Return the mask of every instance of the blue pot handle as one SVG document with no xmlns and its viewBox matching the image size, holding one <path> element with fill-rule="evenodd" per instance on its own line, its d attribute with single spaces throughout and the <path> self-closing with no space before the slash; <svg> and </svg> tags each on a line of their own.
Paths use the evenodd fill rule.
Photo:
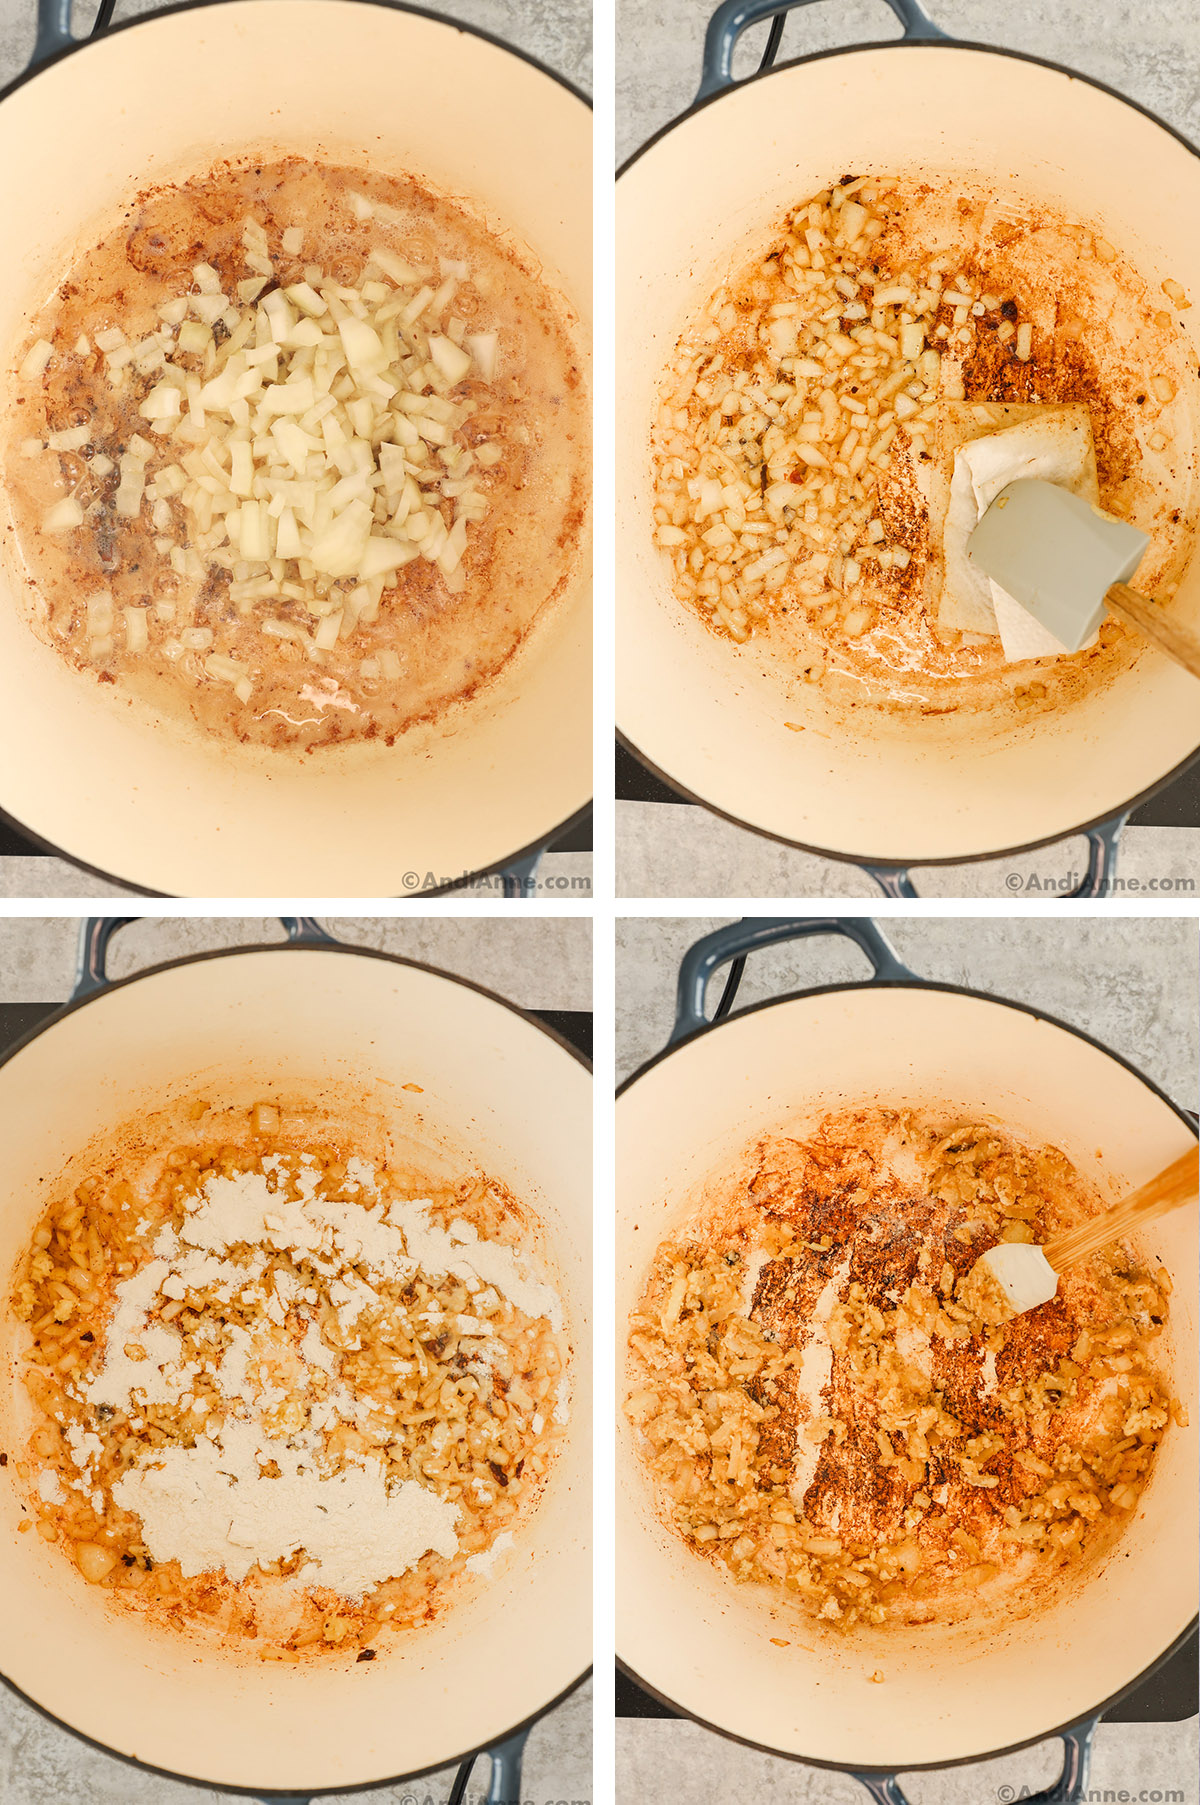
<svg viewBox="0 0 1200 1805">
<path fill-rule="evenodd" d="M 533 894 L 536 882 L 536 877 L 542 856 L 542 848 L 539 851 L 504 868 L 501 874 L 503 894 L 509 900 L 525 899 Z"/>
<path fill-rule="evenodd" d="M 722 965 L 758 949 L 786 941 L 818 935 L 838 935 L 852 940 L 867 956 L 873 968 L 873 981 L 921 983 L 920 979 L 902 963 L 878 926 L 867 917 L 749 918 L 716 930 L 695 943 L 683 957 L 678 978 L 676 1016 L 668 1046 L 710 1026 L 704 1011 L 706 988 L 714 972 Z"/>
<path fill-rule="evenodd" d="M 1087 869 L 1079 884 L 1069 891 L 1027 893 L 1040 897 L 1092 899 L 1107 897 L 1112 894 L 1118 859 L 1120 838 L 1129 816 L 1123 813 L 1086 831 L 1089 852 Z M 883 866 L 866 863 L 860 868 L 875 881 L 884 896 L 895 899 L 918 899 L 909 868 L 899 866 Z M 1013 895 L 1025 894 L 1023 883 L 1019 881 L 1012 886 Z"/>
<path fill-rule="evenodd" d="M 520 1805 L 522 1757 L 529 1731 L 528 1727 L 484 1751 L 490 1760 L 491 1770 L 485 1805 Z M 272 1794 L 261 1800 L 261 1805 L 315 1805 L 315 1801 L 307 1794 Z M 410 1787 L 409 1792 L 415 1798 L 415 1788 Z"/>
<path fill-rule="evenodd" d="M 146 918 L 105 916 L 85 919 L 81 927 L 75 984 L 69 1000 L 74 1003 L 101 992 L 108 987 L 107 960 L 109 946 L 114 935 L 125 925 Z M 289 944 L 305 946 L 335 946 L 343 944 L 323 929 L 315 918 L 281 918 Z"/>
<path fill-rule="evenodd" d="M 73 0 L 37 0 L 37 26 L 34 49 L 25 73 L 29 74 L 55 56 L 72 47 L 76 42 L 71 29 Z"/>
<path fill-rule="evenodd" d="M 797 6 L 811 4 L 814 0 L 724 0 L 710 21 L 706 34 L 701 79 L 695 101 L 705 100 L 734 85 L 732 66 L 734 50 L 741 35 L 750 27 L 768 18 L 785 15 Z M 918 0 L 885 0 L 900 23 L 905 41 L 952 41 L 929 17 Z"/>
<path fill-rule="evenodd" d="M 1013 1792 L 1007 1795 L 1024 1801 L 1024 1805 L 1078 1805 L 1088 1797 L 1087 1788 L 1094 1735 L 1100 1719 L 1095 1717 L 1060 1732 L 1063 1749 L 1063 1766 L 1058 1779 L 1048 1788 L 1035 1794 Z M 897 1776 L 856 1773 L 855 1777 L 878 1805 L 910 1805 L 907 1796 L 900 1786 Z"/>
</svg>

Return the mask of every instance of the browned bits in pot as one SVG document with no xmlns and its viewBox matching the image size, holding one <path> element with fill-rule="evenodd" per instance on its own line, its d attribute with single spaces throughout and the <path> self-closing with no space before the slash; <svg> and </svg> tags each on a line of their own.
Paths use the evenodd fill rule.
<svg viewBox="0 0 1200 1805">
<path fill-rule="evenodd" d="M 168 1122 L 150 1121 L 122 1157 L 49 1206 L 34 1230 L 10 1303 L 30 1334 L 25 1381 L 37 1418 L 26 1459 L 14 1465 L 46 1543 L 61 1542 L 83 1579 L 164 1624 L 218 1638 L 267 1659 L 376 1658 L 385 1632 L 431 1621 L 449 1604 L 471 1561 L 525 1521 L 546 1482 L 559 1441 L 566 1348 L 546 1317 L 530 1317 L 493 1287 L 415 1265 L 385 1280 L 358 1262 L 359 1314 L 349 1326 L 338 1316 L 337 1284 L 298 1254 L 233 1246 L 210 1275 L 158 1296 L 137 1339 L 112 1338 L 117 1287 L 161 1256 L 162 1236 L 177 1232 L 207 1182 L 263 1173 L 283 1204 L 301 1197 L 300 1174 L 322 1199 L 357 1208 L 356 1147 L 291 1114 L 283 1149 L 263 1154 L 264 1133 L 278 1150 L 283 1126 L 279 1104 L 262 1102 L 243 1109 L 183 1101 Z M 323 1477 L 374 1464 L 392 1489 L 412 1480 L 458 1509 L 456 1554 L 431 1553 L 354 1599 L 302 1581 L 306 1550 L 255 1567 L 237 1584 L 220 1569 L 185 1578 L 178 1559 L 152 1558 L 141 1519 L 118 1501 L 113 1488 L 143 1463 L 220 1429 L 238 1396 L 260 1414 L 265 1433 L 289 1441 L 316 1423 L 313 1460 Z M 397 1172 L 384 1160 L 375 1170 L 383 1207 L 419 1198 L 437 1227 L 466 1222 L 484 1242 L 521 1247 L 533 1231 L 517 1199 L 483 1174 L 431 1185 L 416 1172 Z M 190 1390 L 169 1403 L 151 1402 L 139 1375 L 158 1376 L 163 1325 L 179 1336 L 178 1368 L 190 1374 Z M 130 1364 L 129 1403 L 91 1402 L 85 1389 L 115 1353 Z M 218 1370 L 240 1338 L 247 1355 L 241 1391 L 218 1384 Z M 263 1477 L 280 1479 L 278 1463 L 267 1463 Z"/>
<path fill-rule="evenodd" d="M 715 632 L 736 642 L 763 641 L 773 665 L 823 684 L 829 696 L 886 708 L 1011 707 L 1011 682 L 997 635 L 966 634 L 941 624 L 942 466 L 953 459 L 946 432 L 948 402 L 1085 403 L 1091 416 L 1103 505 L 1154 525 L 1148 584 L 1171 594 L 1191 549 L 1171 511 L 1183 496 L 1194 529 L 1200 502 L 1188 451 L 1192 433 L 1175 394 L 1196 375 L 1185 337 L 1129 262 L 1110 243 L 1022 198 L 914 176 L 851 177 L 786 213 L 766 246 L 726 276 L 688 326 L 663 377 L 651 435 L 655 540 L 670 564 L 675 594 Z M 1084 684 L 1106 680 L 1128 655 L 1121 629 L 1109 626 L 1100 647 L 1071 659 L 1038 661 L 1064 699 Z M 1157 434 L 1144 430 L 1132 401 L 1153 396 Z"/>
<path fill-rule="evenodd" d="M 679 1238 L 662 1243 L 630 1330 L 631 1386 L 624 1405 L 670 1521 L 687 1543 L 741 1580 L 775 1587 L 838 1628 L 1033 1609 L 1052 1594 L 1060 1570 L 1107 1548 L 1133 1511 L 1173 1408 L 1151 1357 L 1166 1314 L 1166 1286 L 1121 1248 L 1063 1276 L 1055 1300 L 1002 1326 L 979 1319 L 963 1286 L 981 1251 L 1001 1240 L 1043 1241 L 1096 1209 L 1096 1198 L 1057 1149 L 1027 1147 L 991 1123 L 947 1126 L 934 1115 L 875 1110 L 829 1116 L 804 1140 L 767 1139 L 748 1157 L 745 1180 Z"/>
</svg>

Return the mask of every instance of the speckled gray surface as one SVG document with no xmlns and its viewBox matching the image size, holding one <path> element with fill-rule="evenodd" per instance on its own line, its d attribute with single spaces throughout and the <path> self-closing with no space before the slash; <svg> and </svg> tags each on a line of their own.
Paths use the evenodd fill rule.
<svg viewBox="0 0 1200 1805">
<path fill-rule="evenodd" d="M 405 955 L 471 979 L 530 1009 L 590 1010 L 591 1006 L 591 923 L 582 919 L 381 919 L 324 917 L 322 925 L 343 940 Z M 0 1685 L 0 1805 L 216 1805 L 221 1794 L 140 1772 L 82 1743 Z M 70 995 L 79 923 L 71 918 L 11 917 L 0 919 L 0 1002 L 58 1002 Z M 524 1793 L 532 1801 L 589 1801 L 592 1796 L 591 1682 L 585 1684 L 534 1727 L 528 1746 Z M 110 971 L 117 978 L 158 961 L 205 950 L 281 939 L 283 930 L 274 918 L 145 919 L 123 930 L 112 942 Z M 353 1794 L 356 1805 L 443 1805 L 455 1776 L 449 1769 L 413 1782 Z M 470 1795 L 473 1804 L 483 1790 L 487 1764 L 479 1762 Z"/>
<path fill-rule="evenodd" d="M 1196 1002 L 1200 957 L 1200 935 L 1195 920 L 892 919 L 879 921 L 903 960 L 920 975 L 1029 1003 L 1088 1032 L 1133 1063 L 1184 1107 L 1197 1107 L 1198 1024 Z M 684 1721 L 622 1719 L 617 1724 L 618 1799 L 629 1803 L 668 1798 L 678 1805 L 754 1799 L 764 1805 L 861 1805 L 866 1795 L 852 1779 L 756 1752 Z M 690 943 L 730 918 L 626 919 L 617 923 L 617 1065 L 622 1078 L 663 1048 L 671 1024 L 678 961 Z M 1175 1797 L 1184 1805 L 1196 1805 L 1197 1728 L 1195 1719 L 1179 1724 L 1101 1726 L 1090 1798 Z M 987 1805 L 1048 1784 L 1058 1770 L 1058 1745 L 1052 1739 L 1001 1761 L 914 1776 L 909 1789 L 915 1805 Z M 796 989 L 863 978 L 868 967 L 858 950 L 840 940 L 820 939 L 765 950 L 749 959 L 737 1006 Z"/>
<path fill-rule="evenodd" d="M 117 883 L 96 877 L 69 861 L 53 857 L 12 855 L 0 858 L 0 898 L 112 898 L 135 897 L 136 893 Z M 541 900 L 586 902 L 592 897 L 592 852 L 546 854 L 538 865 L 535 894 Z M 462 886 L 449 893 L 455 897 L 499 895 L 500 878 L 493 876 Z M 421 899 L 407 898 L 409 903 L 419 908 Z"/>
<path fill-rule="evenodd" d="M 902 959 L 921 978 L 963 985 L 1039 1008 L 1085 1030 L 1138 1067 L 1182 1106 L 1196 1109 L 1200 1035 L 1196 999 L 1200 968 L 1200 932 L 1194 919 L 911 918 L 875 916 Z M 617 922 L 617 1068 L 621 1080 L 664 1047 L 673 1018 L 675 985 L 681 956 L 693 942 L 731 918 L 628 918 Z M 821 937 L 765 949 L 749 958 L 738 996 L 738 1007 L 789 991 L 866 978 L 870 968 L 859 950 L 843 939 Z"/>
<path fill-rule="evenodd" d="M 590 91 L 592 38 L 590 9 L 585 0 L 538 0 L 533 7 L 524 0 L 431 0 L 424 10 L 438 12 L 484 31 L 528 53 L 585 91 Z M 0 84 L 9 81 L 25 67 L 33 48 L 35 0 L 0 0 Z M 114 17 L 116 23 L 156 11 L 155 0 L 117 0 Z M 86 35 L 96 11 L 95 0 L 83 0 L 75 6 L 74 27 L 77 36 Z"/>
<path fill-rule="evenodd" d="M 927 9 L 944 30 L 964 40 L 999 45 L 1068 66 L 1108 84 L 1150 110 L 1194 142 L 1200 139 L 1200 10 L 1192 0 L 1151 0 L 1139 8 L 1100 9 L 1090 0 L 1008 0 L 930 0 Z M 620 802 L 616 807 L 619 896 L 872 896 L 875 887 L 852 867 L 786 850 L 698 809 Z M 662 0 L 655 7 L 617 0 L 617 154 L 621 162 L 691 103 L 698 82 L 705 26 L 715 7 L 711 0 Z M 897 37 L 900 28 L 883 0 L 832 0 L 827 4 L 801 7 L 788 18 L 779 60 L 846 45 Z M 1161 879 L 1187 874 L 1200 892 L 1200 823 L 1195 828 L 1131 829 L 1126 835 L 1125 872 Z M 920 877 L 923 895 L 1004 896 L 1009 867 L 956 865 Z M 756 68 L 767 28 L 759 26 L 745 38 L 734 64 L 739 76 Z M 1039 857 L 1039 871 L 1066 871 L 1070 862 L 1057 849 Z M 1013 861 L 1012 869 L 1025 870 L 1028 861 Z"/>
<path fill-rule="evenodd" d="M 880 895 L 876 882 L 856 865 L 801 852 L 742 828 L 698 806 L 623 801 L 617 804 L 616 894 L 623 897 L 839 897 L 873 899 Z M 912 878 L 920 897 L 994 897 L 1046 899 L 1075 887 L 1087 871 L 1087 846 L 1080 836 L 1035 851 L 999 860 L 916 869 Z M 1118 867 L 1119 897 L 1152 895 L 1176 900 L 1186 910 L 1200 897 L 1200 828 L 1132 827 L 1123 836 Z"/>
<path fill-rule="evenodd" d="M 591 1007 L 591 922 L 583 918 L 480 917 L 471 919 L 402 917 L 394 919 L 324 916 L 320 924 L 339 941 L 402 955 L 472 980 L 528 1009 L 589 1011 Z M 0 919 L 0 1002 L 58 1002 L 68 998 L 72 985 L 80 922 L 74 917 L 11 916 Z M 121 978 L 155 963 L 210 950 L 283 941 L 284 933 L 278 918 L 246 917 L 142 918 L 123 929 L 112 939 L 108 963 L 111 977 Z"/>
<path fill-rule="evenodd" d="M 1092 0 L 1005 0 L 929 0 L 926 9 L 943 30 L 965 41 L 1001 46 L 1071 67 L 1126 94 L 1194 141 L 1200 139 L 1200 14 L 1191 0 L 1148 0 L 1136 7 L 1099 8 Z M 637 0 L 617 0 L 617 155 L 620 162 L 691 103 L 698 85 L 704 32 L 717 0 L 662 0 L 650 7 Z M 826 4 L 800 7 L 788 17 L 779 61 L 819 51 L 898 37 L 901 28 L 883 0 L 831 0 Z M 767 33 L 762 25 L 744 37 L 735 62 L 735 75 L 748 74 L 756 67 Z"/>
</svg>

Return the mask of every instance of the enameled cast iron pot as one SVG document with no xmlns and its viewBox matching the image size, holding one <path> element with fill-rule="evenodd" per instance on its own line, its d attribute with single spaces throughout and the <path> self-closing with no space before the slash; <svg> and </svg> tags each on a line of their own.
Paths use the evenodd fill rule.
<svg viewBox="0 0 1200 1805">
<path fill-rule="evenodd" d="M 886 1651 L 848 1637 L 830 1644 L 772 1625 L 762 1603 L 688 1550 L 660 1520 L 632 1433 L 621 1415 L 617 1451 L 617 1652 L 638 1683 L 711 1728 L 774 1752 L 854 1772 L 882 1805 L 905 1805 L 896 1773 L 981 1759 L 1056 1734 L 1066 1743 L 1065 1798 L 1075 1799 L 1085 1780 L 1089 1739 L 1099 1714 L 1173 1651 L 1188 1631 L 1196 1610 L 1197 1212 L 1182 1209 L 1137 1237 L 1144 1254 L 1161 1259 L 1175 1280 L 1168 1334 L 1160 1344 L 1174 1392 L 1189 1409 L 1191 1428 L 1169 1428 L 1137 1511 L 1109 1558 L 1046 1613 L 998 1629 L 888 1633 Z M 620 1349 L 657 1244 L 684 1221 L 704 1188 L 738 1166 L 739 1155 L 763 1133 L 800 1134 L 834 1106 L 946 1104 L 963 1115 L 991 1114 L 1024 1138 L 1061 1147 L 1109 1200 L 1144 1182 L 1196 1143 L 1196 1127 L 1152 1082 L 1086 1035 L 1031 1009 L 961 988 L 925 983 L 904 967 L 869 919 L 746 920 L 700 940 L 683 959 L 672 1043 L 626 1085 L 617 1104 L 617 1335 Z M 710 1027 L 704 1016 L 704 987 L 717 967 L 758 947 L 812 934 L 845 934 L 869 956 L 875 973 L 869 982 L 803 991 L 756 1006 Z"/>
<path fill-rule="evenodd" d="M 6 1476 L 0 1493 L 0 1674 L 36 1706 L 108 1751 L 181 1778 L 257 1795 L 341 1792 L 438 1767 L 485 1746 L 493 1753 L 493 1798 L 519 1797 L 519 1752 L 527 1725 L 576 1684 L 590 1662 L 590 1079 L 581 1058 L 533 1018 L 465 981 L 398 958 L 341 947 L 307 923 L 289 924 L 302 943 L 183 959 L 111 985 L 103 979 L 108 922 L 93 924 L 74 1000 L 7 1053 L 0 1065 L 0 1111 L 6 1156 L 0 1182 L 0 1279 L 4 1296 L 54 1175 L 94 1137 L 197 1086 L 239 1087 L 272 1080 L 316 1097 L 333 1086 L 383 1103 L 398 1132 L 423 1144 L 461 1148 L 463 1159 L 502 1179 L 538 1216 L 561 1295 L 573 1357 L 571 1419 L 546 1491 L 503 1564 L 436 1622 L 360 1665 L 353 1656 L 308 1668 L 224 1660 L 171 1633 L 148 1631 L 79 1579 L 59 1550 L 18 1529 L 21 1502 Z M 0 1310 L 0 1444 L 8 1449 L 22 1408 L 12 1353 L 17 1326 Z"/>
<path fill-rule="evenodd" d="M 727 0 L 710 22 L 698 101 L 626 164 L 618 186 L 618 725 L 634 752 L 677 790 L 735 822 L 805 850 L 859 863 L 891 894 L 914 895 L 907 867 L 996 857 L 1086 831 L 1090 867 L 1080 893 L 1099 894 L 1108 886 L 1120 830 L 1131 809 L 1180 773 L 1200 748 L 1200 708 L 1195 680 L 1150 649 L 1109 688 L 1021 733 L 985 737 L 947 718 L 886 736 L 822 717 L 812 689 L 806 700 L 759 668 L 754 641 L 739 649 L 712 634 L 671 593 L 669 563 L 654 546 L 649 438 L 661 376 L 681 330 L 720 278 L 763 240 L 782 212 L 843 174 L 914 170 L 978 176 L 1096 223 L 1154 286 L 1169 276 L 1200 297 L 1200 157 L 1170 128 L 1115 93 L 1065 69 L 1003 50 L 950 41 L 925 17 L 918 0 L 887 0 L 905 29 L 899 41 L 810 56 L 731 87 L 732 49 L 744 28 L 808 0 Z M 1200 624 L 1200 558 L 1192 557 L 1175 603 L 1183 618 Z M 1200 348 L 1199 305 L 1179 317 Z M 815 731 L 788 732 L 784 721 L 809 722 Z"/>
<path fill-rule="evenodd" d="M 192 178 L 226 155 L 292 153 L 414 175 L 464 201 L 496 230 L 530 251 L 568 307 L 585 369 L 591 288 L 591 115 L 584 98 L 553 73 L 471 28 L 406 6 L 337 0 L 237 0 L 186 5 L 131 22 L 78 46 L 69 35 L 71 0 L 39 0 L 39 36 L 32 68 L 0 98 L 0 164 L 21 178 L 7 183 L 0 207 L 0 367 L 11 368 L 31 314 L 42 305 L 87 235 L 152 182 Z M 583 544 L 568 590 L 485 694 L 428 729 L 413 729 L 389 751 L 338 753 L 308 761 L 233 756 L 213 740 L 148 729 L 35 638 L 10 600 L 15 575 L 0 567 L 0 808 L 23 833 L 93 869 L 154 893 L 229 896 L 395 895 L 512 863 L 558 836 L 591 796 L 589 567 Z"/>
</svg>

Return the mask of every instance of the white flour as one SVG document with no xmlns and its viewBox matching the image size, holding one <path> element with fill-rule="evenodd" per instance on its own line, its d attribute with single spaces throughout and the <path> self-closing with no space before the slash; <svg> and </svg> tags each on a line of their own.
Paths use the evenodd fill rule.
<svg viewBox="0 0 1200 1805">
<path fill-rule="evenodd" d="M 828 1334 L 828 1321 L 851 1270 L 848 1253 L 825 1284 L 814 1305 L 808 1325 L 808 1336 L 801 1352 L 801 1362 L 796 1378 L 797 1424 L 791 1495 L 797 1506 L 802 1507 L 805 1494 L 812 1483 L 820 1455 L 820 1443 L 808 1439 L 806 1431 L 813 1420 L 823 1414 L 823 1394 L 832 1373 L 833 1351 Z"/>
<path fill-rule="evenodd" d="M 306 1451 L 296 1452 L 284 1440 L 265 1438 L 253 1423 L 226 1424 L 217 1437 L 200 1437 L 195 1448 L 169 1447 L 113 1486 L 114 1500 L 142 1518 L 144 1539 L 156 1560 L 178 1559 L 185 1577 L 220 1568 L 233 1580 L 243 1580 L 256 1563 L 270 1563 L 304 1548 L 309 1558 L 297 1577 L 306 1585 L 326 1587 L 355 1600 L 383 1579 L 408 1570 L 430 1549 L 449 1559 L 457 1550 L 458 1508 L 411 1480 L 388 1492 L 379 1465 L 349 1466 L 334 1476 L 317 1474 Z M 265 1478 L 260 1465 L 271 1458 L 280 1466 L 280 1478 Z"/>
<path fill-rule="evenodd" d="M 341 1353 L 328 1345 L 313 1313 L 321 1293 L 288 1271 L 267 1272 L 270 1258 L 284 1253 L 319 1275 L 347 1352 L 361 1346 L 352 1331 L 365 1310 L 377 1303 L 377 1284 L 454 1274 L 472 1291 L 472 1312 L 451 1319 L 460 1334 L 480 1339 L 469 1368 L 490 1376 L 492 1359 L 504 1350 L 482 1312 L 499 1309 L 502 1301 L 562 1328 L 562 1304 L 554 1289 L 523 1272 L 514 1249 L 482 1240 L 467 1221 L 436 1227 L 428 1203 L 381 1203 L 374 1171 L 360 1159 L 347 1162 L 347 1187 L 362 1192 L 361 1203 L 317 1197 L 320 1169 L 307 1155 L 298 1163 L 299 1198 L 286 1197 L 287 1162 L 267 1159 L 261 1172 L 209 1177 L 187 1208 L 181 1230 L 161 1229 L 145 1266 L 117 1286 L 102 1365 L 82 1394 L 90 1404 L 126 1411 L 136 1427 L 148 1405 L 192 1405 L 198 1380 L 216 1387 L 224 1418 L 188 1447 L 172 1443 L 144 1456 L 112 1486 L 113 1500 L 141 1518 L 145 1543 L 156 1562 L 179 1560 L 185 1578 L 218 1569 L 234 1580 L 303 1548 L 309 1557 L 298 1578 L 356 1601 L 379 1582 L 407 1572 L 430 1550 L 450 1559 L 458 1549 L 459 1507 L 412 1479 L 397 1482 L 377 1457 L 350 1454 L 338 1471 L 329 1470 L 323 1434 L 346 1423 L 368 1432 L 375 1407 L 341 1381 Z M 178 1302 L 201 1289 L 246 1308 L 259 1327 L 227 1326 L 224 1347 L 189 1366 L 178 1330 L 149 1320 L 168 1301 Z M 101 1438 L 72 1426 L 68 1439 L 82 1492 L 93 1485 Z M 268 1413 L 296 1396 L 304 1401 L 303 1427 L 284 1430 Z M 483 1574 L 511 1537 L 507 1532 L 465 1564 Z M 564 1378 L 553 1414 L 566 1421 L 568 1389 Z"/>
</svg>

